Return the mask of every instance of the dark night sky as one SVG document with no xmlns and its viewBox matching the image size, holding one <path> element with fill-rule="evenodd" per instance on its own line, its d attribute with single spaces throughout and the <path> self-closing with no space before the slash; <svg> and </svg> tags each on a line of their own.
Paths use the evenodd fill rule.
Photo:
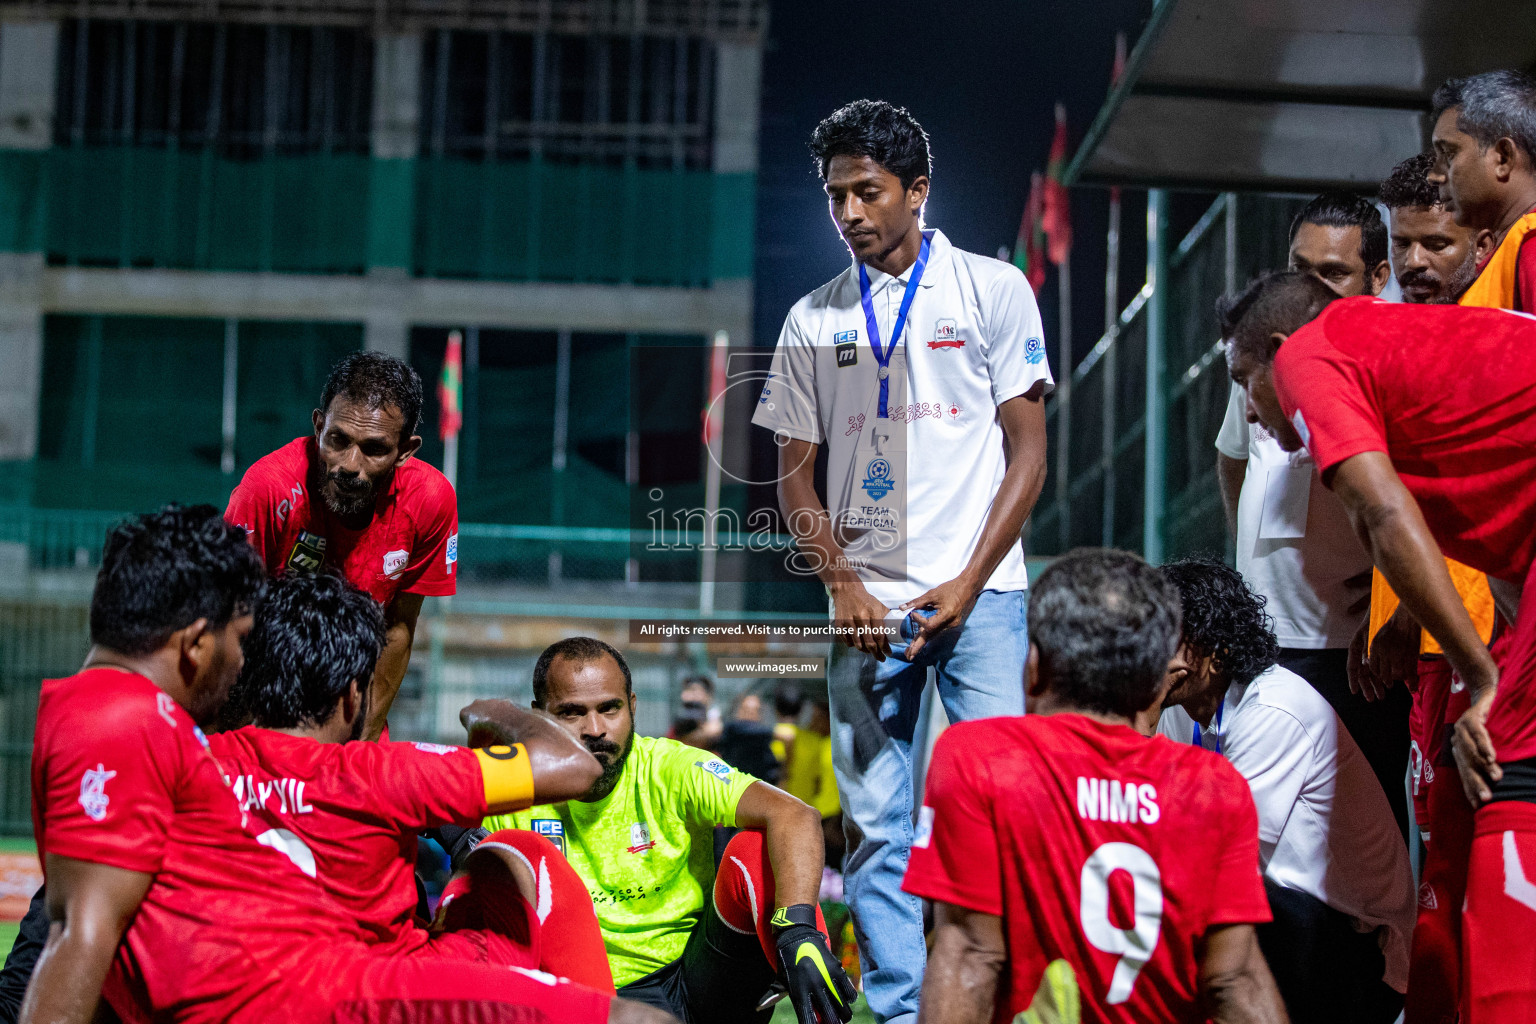
<svg viewBox="0 0 1536 1024">
<path fill-rule="evenodd" d="M 853 3 L 846 0 L 771 0 L 771 21 L 763 71 L 756 267 L 755 343 L 773 345 L 791 304 L 847 267 L 848 253 L 833 227 L 805 144 L 816 123 L 839 105 L 861 97 L 882 98 L 910 109 L 930 134 L 935 170 L 926 220 L 964 249 L 988 255 L 1013 244 L 1033 169 L 1045 170 L 1057 99 L 1067 107 L 1071 147 L 1075 148 L 1107 95 L 1116 30 L 1125 30 L 1132 47 L 1151 9 L 1150 0 L 968 0 Z M 1107 192 L 1086 187 L 1073 191 L 1075 348 L 1080 358 L 1101 332 L 1103 320 Z M 1121 295 L 1128 299 L 1142 283 L 1144 193 L 1125 193 Z M 1054 364 L 1056 283 L 1053 273 L 1040 295 Z"/>
</svg>

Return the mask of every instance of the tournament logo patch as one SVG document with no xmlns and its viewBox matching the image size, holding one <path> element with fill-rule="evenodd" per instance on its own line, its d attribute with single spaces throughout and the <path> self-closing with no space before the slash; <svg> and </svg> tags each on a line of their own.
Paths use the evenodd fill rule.
<svg viewBox="0 0 1536 1024">
<path fill-rule="evenodd" d="M 867 465 L 865 478 L 861 486 L 873 501 L 880 501 L 895 488 L 895 484 L 891 477 L 891 465 L 885 458 L 876 457 Z"/>
<path fill-rule="evenodd" d="M 446 559 L 447 571 L 451 573 L 453 567 L 458 560 L 458 532 L 449 537 L 446 543 Z"/>
<path fill-rule="evenodd" d="M 694 766 L 710 774 L 723 783 L 729 783 L 732 770 L 729 765 L 717 759 L 706 761 L 694 762 Z"/>
<path fill-rule="evenodd" d="M 631 846 L 627 848 L 627 852 L 634 854 L 643 853 L 654 847 L 655 841 L 651 838 L 647 825 L 641 821 L 631 824 Z"/>
<path fill-rule="evenodd" d="M 287 568 L 296 572 L 309 573 L 317 572 L 324 563 L 327 541 L 325 537 L 301 529 L 286 563 Z"/>
<path fill-rule="evenodd" d="M 856 365 L 858 352 L 857 348 L 858 330 L 847 330 L 849 331 L 838 332 L 833 335 L 837 367 L 841 368 Z"/>
<path fill-rule="evenodd" d="M 929 349 L 954 348 L 961 348 L 965 345 L 965 341 L 959 337 L 957 323 L 955 319 L 941 319 L 936 322 L 934 338 L 928 344 Z"/>
<path fill-rule="evenodd" d="M 386 577 L 395 578 L 403 571 L 408 562 L 409 552 L 405 550 L 387 551 L 383 557 L 383 573 Z"/>
<path fill-rule="evenodd" d="M 530 830 L 536 834 L 542 836 L 558 848 L 563 856 L 566 852 L 565 838 L 562 820 L 557 819 L 533 819 L 530 823 Z"/>
<path fill-rule="evenodd" d="M 425 742 L 413 742 L 412 745 L 418 750 L 424 753 L 432 754 L 443 756 L 453 752 L 457 748 L 450 746 L 435 743 Z"/>
<path fill-rule="evenodd" d="M 95 769 L 87 769 L 82 777 L 78 801 L 85 813 L 91 820 L 99 822 L 105 818 L 110 801 L 104 790 L 106 783 L 117 775 L 116 770 L 107 770 L 101 762 Z"/>
<path fill-rule="evenodd" d="M 1032 337 L 1025 342 L 1025 357 L 1027 364 L 1036 365 L 1044 361 L 1046 357 L 1045 345 L 1042 338 Z"/>
<path fill-rule="evenodd" d="M 923 805 L 920 809 L 912 843 L 912 848 L 927 849 L 931 842 L 935 813 L 931 806 Z"/>
</svg>

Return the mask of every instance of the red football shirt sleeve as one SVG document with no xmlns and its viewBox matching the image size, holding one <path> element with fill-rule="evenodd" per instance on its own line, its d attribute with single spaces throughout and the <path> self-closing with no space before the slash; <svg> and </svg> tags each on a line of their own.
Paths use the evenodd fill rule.
<svg viewBox="0 0 1536 1024">
<path fill-rule="evenodd" d="M 1225 761 L 1213 757 L 1213 768 L 1218 774 L 1218 799 L 1226 812 L 1222 817 L 1223 829 L 1210 839 L 1217 844 L 1218 855 L 1211 883 L 1214 896 L 1209 925 L 1260 923 L 1269 921 L 1271 917 L 1260 866 L 1258 818 L 1254 801 L 1243 777 Z"/>
<path fill-rule="evenodd" d="M 1273 367 L 1273 379 L 1282 410 L 1297 430 L 1327 483 L 1327 471 L 1349 458 L 1367 451 L 1388 452 L 1384 418 L 1367 371 L 1353 358 L 1337 350 L 1316 332 L 1304 338 L 1299 332 L 1278 350 Z"/>
<path fill-rule="evenodd" d="M 937 742 L 925 784 L 924 803 L 920 810 L 903 889 L 915 895 L 998 916 L 1004 912 L 1000 857 L 992 807 L 987 793 L 989 778 L 985 765 L 955 742 L 956 729 L 947 730 Z"/>
<path fill-rule="evenodd" d="M 269 478 L 262 465 L 258 463 L 249 468 L 231 494 L 224 516 L 225 521 L 244 529 L 249 539 L 260 555 L 269 572 L 274 572 L 281 565 L 282 553 L 279 549 L 282 539 L 281 523 L 275 513 L 278 503 L 286 497 L 281 488 Z"/>
<path fill-rule="evenodd" d="M 456 493 L 444 478 L 436 478 L 415 512 L 418 533 L 413 542 L 409 564 L 402 574 L 400 592 L 431 596 L 448 596 L 456 593 L 458 546 L 458 519 Z"/>
<path fill-rule="evenodd" d="M 366 797 L 365 807 L 379 820 L 402 830 L 423 829 L 445 824 L 476 825 L 484 818 L 487 810 L 484 776 L 473 750 L 434 743 L 382 742 L 347 744 L 350 757 L 348 769 Z"/>
<path fill-rule="evenodd" d="M 155 697 L 145 694 L 103 695 L 103 703 L 90 717 L 76 715 L 39 722 L 39 733 L 45 732 L 42 763 L 33 781 L 43 789 L 38 796 L 47 853 L 149 874 L 159 871 L 175 809 L 175 781 L 183 750 L 181 740 L 156 707 Z M 166 697 L 165 716 L 186 715 Z"/>
</svg>

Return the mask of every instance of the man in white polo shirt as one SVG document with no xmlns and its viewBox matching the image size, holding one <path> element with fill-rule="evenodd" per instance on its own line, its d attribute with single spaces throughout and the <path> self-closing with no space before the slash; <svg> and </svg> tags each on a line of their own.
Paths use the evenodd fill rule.
<svg viewBox="0 0 1536 1024">
<path fill-rule="evenodd" d="M 958 250 L 937 230 L 924 230 L 921 216 L 931 169 L 927 135 L 906 110 L 864 99 L 836 111 L 818 126 L 810 143 L 833 218 L 855 261 L 848 270 L 796 303 L 786 321 L 753 422 L 774 431 L 780 448 L 779 501 L 802 555 L 828 587 L 835 621 L 865 629 L 916 610 L 910 642 L 865 633 L 833 646 L 828 668 L 833 754 L 849 840 L 844 879 L 863 962 L 866 999 L 880 1022 L 915 1020 L 926 957 L 920 901 L 900 890 L 913 837 L 912 743 L 927 672 L 932 667 L 950 721 L 1023 713 L 1027 586 L 1019 535 L 1044 482 L 1046 452 L 1043 399 L 1052 387 L 1038 310 L 1023 274 L 1008 264 Z M 826 501 L 815 492 L 814 465 L 819 445 L 827 447 Z"/>
<path fill-rule="evenodd" d="M 1347 675 L 1348 650 L 1370 611 L 1371 565 L 1338 498 L 1323 485 L 1307 452 L 1286 453 L 1262 427 L 1248 421 L 1246 393 L 1234 384 L 1223 424 L 1216 440 L 1218 472 L 1229 529 L 1236 542 L 1236 568 L 1266 601 L 1282 651 L 1278 662 L 1310 682 L 1335 709 L 1375 769 L 1403 834 L 1407 833 L 1408 687 L 1400 686 L 1367 695 L 1352 693 Z M 1292 220 L 1288 261 L 1291 268 L 1312 273 L 1340 295 L 1379 294 L 1390 277 L 1387 230 L 1375 205 L 1350 194 L 1326 193 L 1311 200 Z M 1224 340 L 1239 313 L 1218 302 L 1217 312 Z M 1414 665 L 1413 651 L 1405 663 L 1410 673 Z"/>
<path fill-rule="evenodd" d="M 1171 684 L 1157 731 L 1179 743 L 1193 743 L 1222 754 L 1248 782 L 1258 811 L 1260 860 L 1273 921 L 1257 927 L 1258 939 L 1293 1020 L 1319 1024 L 1389 1024 L 1401 1011 L 1408 978 L 1409 943 L 1417 908 L 1407 849 L 1374 772 L 1332 708 L 1304 679 L 1275 663 L 1280 650 L 1264 604 L 1235 570 L 1211 559 L 1188 558 L 1163 567 L 1163 573 L 1178 590 L 1183 608 L 1182 660 L 1189 670 Z"/>
</svg>

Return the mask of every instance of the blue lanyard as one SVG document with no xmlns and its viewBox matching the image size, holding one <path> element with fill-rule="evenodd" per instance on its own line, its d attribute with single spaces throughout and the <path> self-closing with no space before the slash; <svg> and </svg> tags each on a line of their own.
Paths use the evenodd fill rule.
<svg viewBox="0 0 1536 1024">
<path fill-rule="evenodd" d="M 1197 721 L 1193 725 L 1193 744 L 1197 746 L 1202 746 L 1202 740 L 1201 727 Z M 1223 701 L 1218 707 L 1215 714 L 1215 724 L 1219 727 L 1221 724 L 1225 701 L 1225 697 L 1223 697 Z M 1215 752 L 1221 755 L 1221 741 L 1219 736 L 1215 740 Z"/>
<path fill-rule="evenodd" d="M 930 236 L 924 232 L 918 255 L 905 289 L 888 348 L 882 344 L 877 320 L 872 302 L 870 281 L 864 263 L 859 264 L 861 303 L 865 314 L 870 345 L 878 365 L 879 391 L 878 418 L 888 418 L 889 362 L 901 338 L 909 311 L 917 290 L 930 253 Z"/>
</svg>

